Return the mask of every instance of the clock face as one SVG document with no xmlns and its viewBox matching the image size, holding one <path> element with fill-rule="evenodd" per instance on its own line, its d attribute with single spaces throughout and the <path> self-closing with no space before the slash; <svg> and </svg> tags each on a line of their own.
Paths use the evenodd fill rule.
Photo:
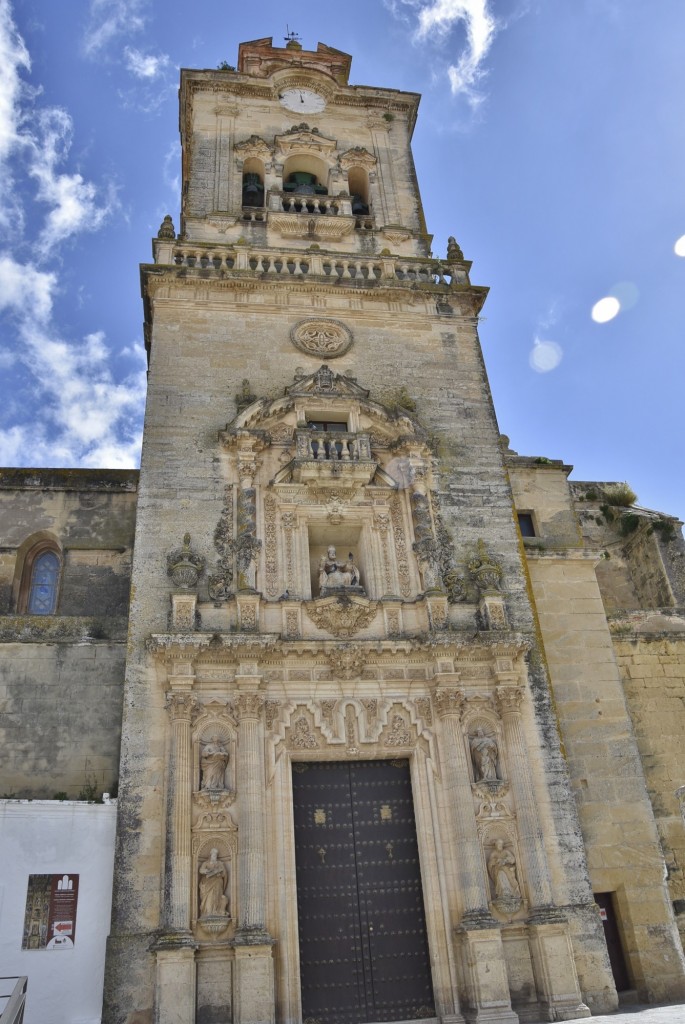
<svg viewBox="0 0 685 1024">
<path fill-rule="evenodd" d="M 291 111 L 311 114 L 323 111 L 326 105 L 325 99 L 319 94 L 310 89 L 302 88 L 288 88 L 279 94 L 279 99 L 282 106 Z"/>
</svg>

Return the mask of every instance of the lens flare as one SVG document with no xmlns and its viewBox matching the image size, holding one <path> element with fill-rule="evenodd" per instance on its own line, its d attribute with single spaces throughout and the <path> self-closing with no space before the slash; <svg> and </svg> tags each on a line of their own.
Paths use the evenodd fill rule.
<svg viewBox="0 0 685 1024">
<path fill-rule="evenodd" d="M 680 236 L 674 244 L 674 251 L 677 256 L 681 257 L 685 257 L 685 235 Z"/>
<path fill-rule="evenodd" d="M 598 323 L 605 323 L 611 320 L 618 314 L 621 309 L 621 302 L 614 296 L 605 296 L 593 305 L 591 315 L 593 320 Z"/>
<path fill-rule="evenodd" d="M 529 354 L 529 363 L 532 369 L 539 373 L 546 373 L 556 368 L 559 364 L 563 356 L 563 351 L 560 345 L 556 342 L 535 338 L 533 347 Z"/>
</svg>

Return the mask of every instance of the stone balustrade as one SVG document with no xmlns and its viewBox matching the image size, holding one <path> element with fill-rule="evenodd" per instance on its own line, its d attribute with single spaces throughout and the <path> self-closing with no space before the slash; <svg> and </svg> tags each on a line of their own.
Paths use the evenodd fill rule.
<svg viewBox="0 0 685 1024">
<path fill-rule="evenodd" d="M 309 429 L 301 429 L 296 431 L 296 459 L 304 460 L 343 462 L 368 461 L 372 459 L 369 435 L 338 431 L 334 432 L 327 432 Z"/>
<path fill-rule="evenodd" d="M 383 255 L 369 257 L 332 255 L 319 251 L 298 252 L 284 249 L 280 252 L 246 245 L 233 246 L 161 240 L 154 239 L 155 264 L 195 270 L 249 274 L 268 278 L 313 277 L 341 282 L 353 281 L 357 284 L 364 282 L 372 284 L 382 281 L 385 285 L 451 287 L 468 283 L 468 264 L 457 266 L 440 260 L 402 257 Z"/>
</svg>

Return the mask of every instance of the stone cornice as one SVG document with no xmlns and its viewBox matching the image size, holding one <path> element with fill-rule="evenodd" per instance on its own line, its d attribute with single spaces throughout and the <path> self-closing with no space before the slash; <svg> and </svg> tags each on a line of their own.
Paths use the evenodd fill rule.
<svg viewBox="0 0 685 1024">
<path fill-rule="evenodd" d="M 196 661 L 206 664 L 232 664 L 248 658 L 273 664 L 295 657 L 326 658 L 341 647 L 341 640 L 282 640 L 278 634 L 195 633 L 180 633 L 154 634 L 146 641 L 146 649 L 159 660 L 166 663 Z M 435 657 L 452 657 L 461 663 L 490 663 L 496 658 L 518 659 L 533 647 L 531 638 L 522 634 L 499 631 L 494 635 L 484 631 L 465 634 L 448 631 L 398 640 L 354 639 L 354 646 L 363 652 L 365 660 L 372 654 L 381 660 L 386 656 L 404 656 L 413 660 L 419 655 L 430 665 Z"/>
</svg>

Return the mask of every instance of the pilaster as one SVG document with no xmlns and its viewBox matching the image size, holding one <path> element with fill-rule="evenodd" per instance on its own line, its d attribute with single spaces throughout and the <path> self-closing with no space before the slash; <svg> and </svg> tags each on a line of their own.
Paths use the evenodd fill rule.
<svg viewBox="0 0 685 1024">
<path fill-rule="evenodd" d="M 434 696 L 434 703 L 441 722 L 440 739 L 443 785 L 447 800 L 447 808 L 449 846 L 456 856 L 457 882 L 463 904 L 463 915 L 455 936 L 460 955 L 465 987 L 470 1008 L 469 1020 L 480 1022 L 500 1022 L 504 1024 L 518 1024 L 518 1017 L 512 1010 L 501 933 L 488 908 L 488 891 L 470 784 L 470 778 L 461 721 L 465 697 L 461 690 L 441 687 Z"/>
</svg>

